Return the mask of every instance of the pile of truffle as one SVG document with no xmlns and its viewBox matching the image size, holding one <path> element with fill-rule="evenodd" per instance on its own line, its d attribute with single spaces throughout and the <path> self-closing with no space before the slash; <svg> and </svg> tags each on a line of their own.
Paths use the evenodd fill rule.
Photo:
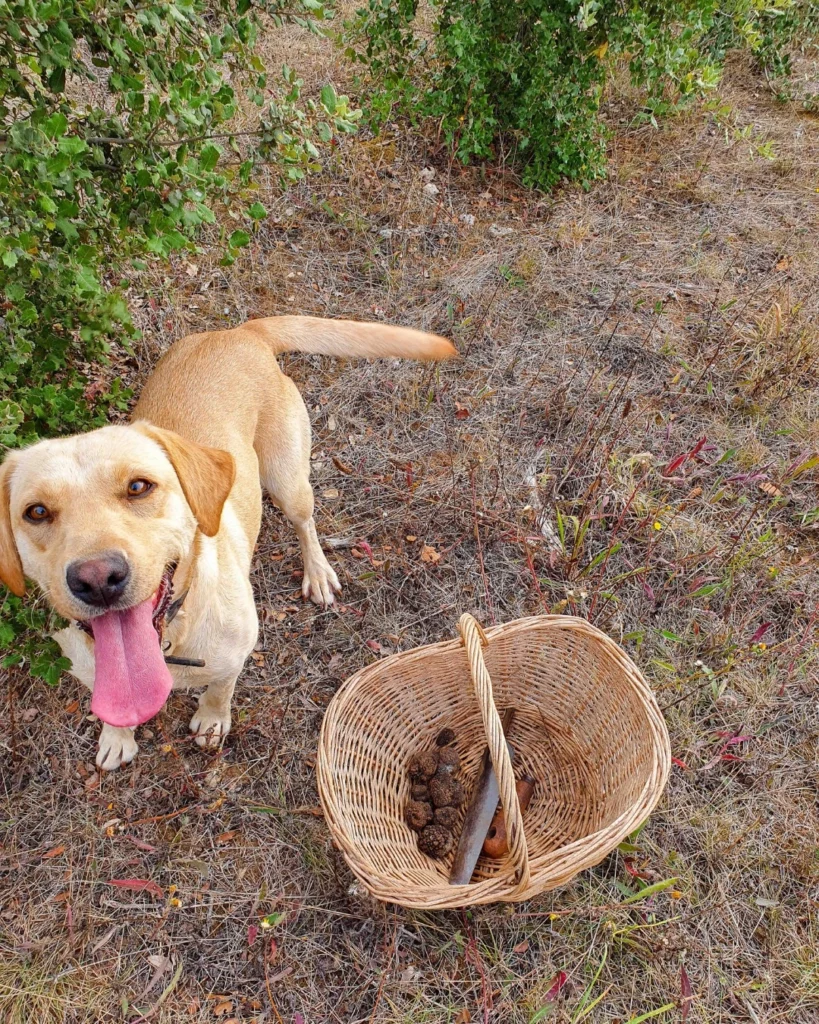
<svg viewBox="0 0 819 1024">
<path fill-rule="evenodd" d="M 459 816 L 459 809 L 465 798 L 465 789 L 456 776 L 460 766 L 460 758 L 453 744 L 456 738 L 452 729 L 445 729 L 437 736 L 435 749 L 418 753 L 410 759 L 408 770 L 411 782 L 410 798 L 406 810 L 406 820 L 409 827 L 418 833 L 418 847 L 423 853 L 436 858 L 442 858 L 451 850 L 455 842 L 454 830 Z"/>
</svg>

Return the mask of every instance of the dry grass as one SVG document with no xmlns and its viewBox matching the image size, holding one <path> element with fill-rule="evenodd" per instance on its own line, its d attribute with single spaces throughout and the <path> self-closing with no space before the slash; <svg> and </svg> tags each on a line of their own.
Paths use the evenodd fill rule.
<svg viewBox="0 0 819 1024">
<path fill-rule="evenodd" d="M 295 536 L 268 507 L 252 575 L 264 621 L 259 648 L 237 688 L 236 727 L 222 753 L 208 757 L 185 738 L 194 696 L 176 694 L 158 720 L 143 730 L 136 764 L 102 778 L 92 769 L 96 726 L 86 719 L 87 699 L 69 679 L 53 692 L 22 678 L 10 681 L 4 713 L 0 1020 L 17 1023 L 134 1021 L 146 1009 L 152 1021 L 435 1022 L 621 1021 L 673 1003 L 658 1021 L 804 1023 L 819 1020 L 816 775 L 818 574 L 816 569 L 819 264 L 817 205 L 819 150 L 815 119 L 776 104 L 743 67 L 733 67 L 722 90 L 719 110 L 702 110 L 653 130 L 620 127 L 612 144 L 610 180 L 588 193 L 526 194 L 506 173 L 459 169 L 406 136 L 350 143 L 321 176 L 281 197 L 272 188 L 262 197 L 272 214 L 234 268 L 218 266 L 218 246 L 133 290 L 146 339 L 124 371 L 137 385 L 163 348 L 182 333 L 281 312 L 384 319 L 451 334 L 464 358 L 439 368 L 285 357 L 312 413 L 318 525 L 345 588 L 341 606 L 322 612 L 300 603 Z M 585 615 L 623 643 L 647 674 L 667 715 L 676 763 L 665 801 L 633 844 L 562 890 L 523 906 L 426 915 L 374 904 L 359 890 L 316 815 L 313 757 L 323 710 L 342 679 L 375 657 L 449 635 L 463 609 L 494 622 L 545 609 Z M 674 875 L 677 886 L 640 905 L 617 907 L 625 892 Z M 297 39 L 316 83 L 337 55 Z M 111 887 L 110 879 L 151 879 L 163 895 Z M 628 95 L 613 99 L 612 118 L 628 120 Z M 438 195 L 425 194 L 422 167 L 434 168 Z M 441 553 L 437 566 L 419 560 L 422 543 Z"/>
</svg>

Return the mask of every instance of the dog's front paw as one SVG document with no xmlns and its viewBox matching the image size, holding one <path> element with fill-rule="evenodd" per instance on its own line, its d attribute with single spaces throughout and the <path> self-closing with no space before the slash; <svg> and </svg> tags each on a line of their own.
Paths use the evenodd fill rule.
<svg viewBox="0 0 819 1024">
<path fill-rule="evenodd" d="M 231 728 L 231 718 L 230 711 L 210 706 L 203 696 L 200 700 L 200 705 L 190 723 L 190 730 L 194 735 L 196 743 L 203 748 L 215 748 L 221 745 Z"/>
<path fill-rule="evenodd" d="M 96 758 L 96 763 L 99 768 L 106 771 L 114 771 L 123 764 L 131 762 L 138 752 L 138 746 L 134 738 L 134 730 L 129 728 L 120 728 L 103 723 L 98 743 L 98 750 Z"/>
<path fill-rule="evenodd" d="M 302 586 L 302 592 L 303 596 L 318 605 L 329 606 L 334 602 L 335 594 L 341 592 L 341 586 L 335 572 L 321 553 L 320 558 L 316 556 L 309 565 L 305 565 Z"/>
</svg>

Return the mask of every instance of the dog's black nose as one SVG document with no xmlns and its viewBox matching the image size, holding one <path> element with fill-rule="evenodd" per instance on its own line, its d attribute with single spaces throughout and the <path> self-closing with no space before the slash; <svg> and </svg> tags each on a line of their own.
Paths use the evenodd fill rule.
<svg viewBox="0 0 819 1024">
<path fill-rule="evenodd" d="M 95 607 L 107 607 L 114 603 L 123 595 L 129 579 L 130 569 L 126 560 L 120 553 L 108 552 L 87 560 L 78 560 L 70 564 L 66 571 L 66 579 L 68 587 L 73 595 L 87 605 Z"/>
</svg>

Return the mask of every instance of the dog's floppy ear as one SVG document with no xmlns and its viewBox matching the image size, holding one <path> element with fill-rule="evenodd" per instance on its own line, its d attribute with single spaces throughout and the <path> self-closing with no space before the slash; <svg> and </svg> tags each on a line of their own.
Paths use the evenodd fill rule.
<svg viewBox="0 0 819 1024">
<path fill-rule="evenodd" d="M 25 582 L 21 560 L 12 531 L 10 505 L 10 480 L 12 468 L 12 457 L 8 456 L 0 467 L 0 580 L 15 596 L 22 597 L 25 593 Z"/>
<path fill-rule="evenodd" d="M 144 420 L 133 425 L 163 448 L 174 468 L 186 499 L 203 533 L 210 537 L 215 536 L 219 529 L 223 507 L 234 483 L 236 470 L 233 456 L 225 451 L 201 445 L 167 429 L 156 427 Z"/>
</svg>

